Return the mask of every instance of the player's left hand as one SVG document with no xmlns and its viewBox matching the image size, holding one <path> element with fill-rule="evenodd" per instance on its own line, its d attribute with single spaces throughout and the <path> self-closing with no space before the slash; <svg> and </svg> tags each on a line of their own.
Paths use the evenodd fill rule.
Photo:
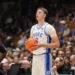
<svg viewBox="0 0 75 75">
<path fill-rule="evenodd" d="M 43 46 L 43 44 L 37 43 L 39 44 L 34 44 L 34 47 L 31 47 L 35 50 Z"/>
</svg>

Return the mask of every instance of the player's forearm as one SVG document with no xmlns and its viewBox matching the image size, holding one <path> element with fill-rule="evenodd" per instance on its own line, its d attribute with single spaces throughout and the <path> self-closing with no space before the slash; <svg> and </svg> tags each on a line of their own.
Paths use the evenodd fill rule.
<svg viewBox="0 0 75 75">
<path fill-rule="evenodd" d="M 43 44 L 40 46 L 47 48 L 58 48 L 60 45 L 59 41 L 58 43 L 54 43 L 48 44 Z"/>
</svg>

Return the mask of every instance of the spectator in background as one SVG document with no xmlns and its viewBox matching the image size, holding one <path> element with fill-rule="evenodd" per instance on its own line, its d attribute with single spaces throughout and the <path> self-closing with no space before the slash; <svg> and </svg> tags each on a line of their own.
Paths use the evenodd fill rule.
<svg viewBox="0 0 75 75">
<path fill-rule="evenodd" d="M 4 71 L 0 69 L 0 75 L 5 75 Z"/>
<path fill-rule="evenodd" d="M 68 37 L 70 34 L 70 29 L 68 24 L 65 24 L 65 29 L 63 33 L 63 37 Z"/>
<path fill-rule="evenodd" d="M 21 66 L 19 70 L 18 75 L 31 75 L 31 65 L 29 61 L 27 60 L 23 60 L 21 61 L 20 62 Z"/>
<path fill-rule="evenodd" d="M 19 64 L 12 64 L 8 75 L 18 75 L 19 69 L 21 65 Z"/>
<path fill-rule="evenodd" d="M 56 19 L 55 20 L 54 26 L 57 27 L 59 27 L 60 26 L 59 21 L 60 20 Z"/>
<path fill-rule="evenodd" d="M 19 53 L 20 52 L 14 51 L 16 52 L 13 52 L 12 56 L 13 58 L 18 57 Z"/>
<path fill-rule="evenodd" d="M 71 47 L 67 46 L 65 47 L 65 51 L 67 51 L 71 49 L 69 48 Z M 67 44 L 67 43 L 66 42 L 66 44 Z"/>
<path fill-rule="evenodd" d="M 55 57 L 57 56 L 57 50 L 55 49 L 56 50 L 52 50 L 52 56 Z"/>
<path fill-rule="evenodd" d="M 3 63 L 3 67 L 4 75 L 8 75 L 9 73 L 10 67 L 9 63 Z"/>
<path fill-rule="evenodd" d="M 12 52 L 11 50 L 8 50 L 6 54 L 6 55 L 1 62 L 2 63 L 8 63 L 6 62 L 10 63 L 8 64 L 13 63 Z"/>
<path fill-rule="evenodd" d="M 63 35 L 65 28 L 65 23 L 67 23 L 63 20 L 61 20 L 60 23 L 61 24 L 60 27 L 61 25 L 58 35 L 59 35 L 60 47 L 64 46 L 63 45 L 63 39 L 64 39 Z"/>
<path fill-rule="evenodd" d="M 53 70 L 55 75 L 62 74 L 69 74 L 69 70 L 68 65 L 67 67 L 64 63 L 64 59 L 61 57 L 56 57 L 55 61 L 55 65 L 53 66 Z"/>
<path fill-rule="evenodd" d="M 74 68 L 75 70 L 75 55 L 71 55 L 70 58 L 71 69 L 72 68 Z"/>
<path fill-rule="evenodd" d="M 71 55 L 70 58 L 71 69 L 70 72 L 71 75 L 75 75 L 75 55 Z"/>
<path fill-rule="evenodd" d="M 13 21 L 12 17 L 10 16 L 8 16 L 5 22 L 5 24 L 11 24 Z"/>
<path fill-rule="evenodd" d="M 19 63 L 19 59 L 20 58 L 16 57 L 13 59 L 13 63 L 18 64 Z"/>
<path fill-rule="evenodd" d="M 65 23 L 67 23 L 63 20 L 61 21 L 60 22 L 61 26 L 60 24 L 61 27 L 59 31 L 59 35 L 62 35 L 64 33 L 65 27 Z"/>
<path fill-rule="evenodd" d="M 68 66 L 70 69 L 70 57 L 69 56 L 65 56 L 64 59 L 64 64 Z"/>
<path fill-rule="evenodd" d="M 20 36 L 20 40 L 18 42 L 17 47 L 24 46 L 25 45 L 25 41 L 27 38 L 26 34 L 23 32 L 21 32 Z"/>
<path fill-rule="evenodd" d="M 70 57 L 72 53 L 71 50 L 66 50 L 65 53 L 66 56 Z"/>
<path fill-rule="evenodd" d="M 13 50 L 8 50 L 6 56 L 8 56 L 12 57 L 13 52 L 11 51 Z"/>
<path fill-rule="evenodd" d="M 2 44 L 0 44 L 0 62 L 5 58 L 6 54 L 6 50 Z"/>
<path fill-rule="evenodd" d="M 63 48 L 62 51 L 59 47 L 59 50 L 57 52 L 57 56 L 60 57 L 64 57 L 65 54 Z"/>
</svg>

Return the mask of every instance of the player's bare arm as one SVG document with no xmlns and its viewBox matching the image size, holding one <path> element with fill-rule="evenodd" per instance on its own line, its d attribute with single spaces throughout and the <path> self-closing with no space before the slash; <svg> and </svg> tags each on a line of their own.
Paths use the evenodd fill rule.
<svg viewBox="0 0 75 75">
<path fill-rule="evenodd" d="M 59 41 L 57 36 L 53 36 L 55 37 L 52 37 L 52 43 L 48 44 L 41 44 L 39 42 L 37 46 L 39 47 L 52 48 L 58 48 L 60 45 Z"/>
<path fill-rule="evenodd" d="M 35 46 L 35 48 L 43 47 L 48 48 L 58 48 L 60 45 L 58 37 L 55 30 L 53 26 L 49 25 L 48 25 L 46 29 L 46 33 L 50 36 L 51 36 L 52 42 L 50 43 L 44 44 L 46 43 L 42 44 L 44 43 L 41 44 L 39 41 L 38 45 Z"/>
</svg>

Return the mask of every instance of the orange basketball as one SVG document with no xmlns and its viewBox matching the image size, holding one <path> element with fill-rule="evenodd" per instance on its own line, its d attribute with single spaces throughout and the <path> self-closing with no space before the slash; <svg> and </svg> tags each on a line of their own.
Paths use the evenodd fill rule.
<svg viewBox="0 0 75 75">
<path fill-rule="evenodd" d="M 34 51 L 32 47 L 34 47 L 34 44 L 37 44 L 39 42 L 34 38 L 28 38 L 25 42 L 25 46 L 27 50 L 32 51 L 30 52 Z"/>
</svg>

